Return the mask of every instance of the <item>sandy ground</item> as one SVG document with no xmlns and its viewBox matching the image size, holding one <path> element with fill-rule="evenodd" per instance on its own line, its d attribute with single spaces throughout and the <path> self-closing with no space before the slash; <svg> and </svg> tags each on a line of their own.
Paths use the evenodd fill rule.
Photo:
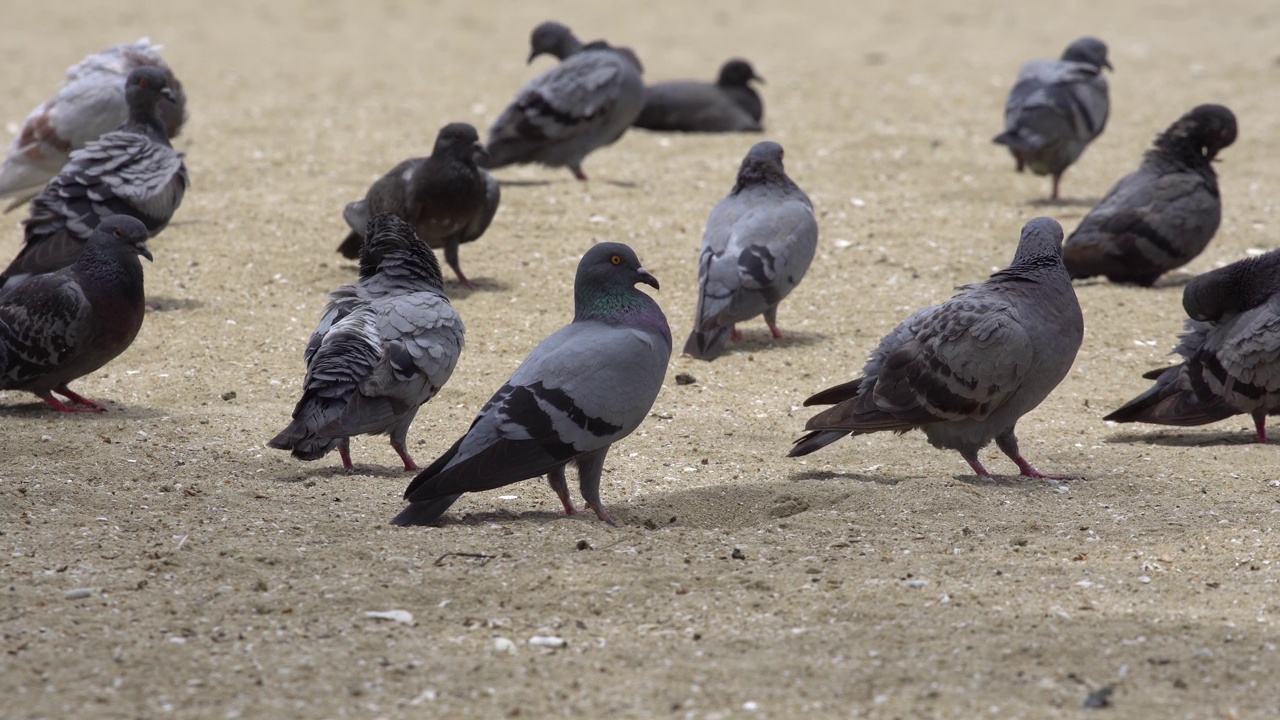
<svg viewBox="0 0 1280 720">
<path fill-rule="evenodd" d="M 152 717 L 1077 717 L 1088 694 L 1113 686 L 1107 717 L 1273 717 L 1280 713 L 1277 448 L 1253 446 L 1245 417 L 1204 428 L 1107 427 L 1100 417 L 1146 387 L 1140 372 L 1163 363 L 1181 323 L 1179 280 L 1274 245 L 1280 135 L 1275 3 L 1064 2 L 695 3 L 309 2 L 146 2 L 14 4 L 0 38 L 0 117 L 15 123 L 54 90 L 65 66 L 106 45 L 151 35 L 187 86 L 192 120 L 176 145 L 187 152 L 193 187 L 146 270 L 149 294 L 161 302 L 128 353 L 74 387 L 112 405 L 104 415 L 59 416 L 24 394 L 0 392 L 0 715 L 13 718 Z M 407 479 L 383 437 L 354 440 L 357 473 L 343 475 L 334 456 L 307 465 L 263 446 L 289 417 L 303 374 L 301 351 L 329 291 L 355 274 L 333 251 L 344 232 L 339 210 L 396 160 L 427 152 L 439 126 L 459 119 L 486 128 L 520 85 L 552 61 L 524 65 L 528 30 L 548 16 L 637 49 L 652 80 L 713 75 L 723 59 L 744 54 L 766 78 L 767 137 L 785 144 L 789 172 L 817 205 L 823 239 L 813 269 L 779 314 L 788 339 L 771 343 L 762 322 L 748 323 L 746 342 L 712 365 L 676 357 L 649 421 L 611 452 L 602 493 L 623 527 L 558 516 L 554 496 L 538 481 L 462 499 L 439 528 L 390 528 Z M 909 312 L 1007 264 L 1025 220 L 1049 213 L 1070 229 L 1166 125 L 1197 102 L 1226 102 L 1240 117 L 1240 139 L 1218 167 L 1227 211 L 1216 242 L 1169 285 L 1151 290 L 1078 284 L 1088 335 L 1071 375 L 1019 428 L 1025 454 L 1044 470 L 1078 477 L 1060 485 L 1021 479 L 993 448 L 982 456 L 1001 480 L 979 481 L 956 454 L 931 449 L 920 434 L 847 439 L 802 462 L 784 457 L 809 412 L 797 406 L 809 393 L 855 376 L 877 339 Z M 658 297 L 681 344 L 693 313 L 697 250 L 704 221 L 756 136 L 666 137 L 637 131 L 588 159 L 589 185 L 545 168 L 504 169 L 504 204 L 486 238 L 462 249 L 463 264 L 484 290 L 449 289 L 470 333 L 453 381 L 421 412 L 409 440 L 424 464 L 448 446 L 532 346 L 569 319 L 576 258 L 595 240 L 626 240 L 663 283 Z M 1065 204 L 1043 205 L 1048 179 L 1014 174 L 1010 157 L 989 140 L 1000 128 L 1003 99 L 1020 60 L 1053 55 L 1082 33 L 1103 36 L 1112 46 L 1112 117 L 1105 133 L 1064 177 Z M 17 214 L 4 218 L 5 256 L 18 249 Z M 412 613 L 410 624 L 365 617 L 389 609 Z M 564 639 L 558 650 L 529 643 L 537 635 Z"/>
</svg>

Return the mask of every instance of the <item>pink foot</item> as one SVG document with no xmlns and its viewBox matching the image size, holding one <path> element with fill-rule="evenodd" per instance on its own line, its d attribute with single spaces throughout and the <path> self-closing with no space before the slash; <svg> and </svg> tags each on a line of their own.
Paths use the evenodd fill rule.
<svg viewBox="0 0 1280 720">
<path fill-rule="evenodd" d="M 1070 480 L 1072 476 L 1047 474 L 1041 472 L 1020 456 L 1013 458 L 1019 469 L 1022 476 L 1030 478 L 1053 480 Z"/>
<path fill-rule="evenodd" d="M 101 404 L 86 398 L 72 391 L 64 385 L 53 390 L 80 407 L 70 407 L 57 400 L 50 392 L 40 395 L 41 399 L 54 409 L 60 412 L 93 412 L 98 413 L 105 412 L 106 408 Z"/>
<path fill-rule="evenodd" d="M 993 476 L 989 472 L 976 457 L 972 458 L 965 458 L 966 460 L 977 475 L 984 478 L 994 480 Z"/>
<path fill-rule="evenodd" d="M 580 167 L 570 167 L 571 171 L 577 180 L 582 181 L 587 181 L 588 179 L 587 175 L 584 173 Z"/>
<path fill-rule="evenodd" d="M 743 333 L 735 327 L 735 328 L 731 330 L 730 339 L 734 343 L 740 342 L 743 338 Z"/>
<path fill-rule="evenodd" d="M 403 444 L 393 441 L 391 443 L 393 448 L 399 456 L 404 466 L 405 472 L 416 472 L 421 470 L 409 454 Z"/>
<path fill-rule="evenodd" d="M 354 469 L 350 454 L 349 449 L 345 444 L 339 446 L 338 450 L 344 471 L 350 474 Z"/>
<path fill-rule="evenodd" d="M 588 507 L 592 509 L 600 520 L 613 527 L 618 527 L 618 523 L 612 514 L 605 508 L 602 505 L 598 506 L 588 503 Z"/>
</svg>

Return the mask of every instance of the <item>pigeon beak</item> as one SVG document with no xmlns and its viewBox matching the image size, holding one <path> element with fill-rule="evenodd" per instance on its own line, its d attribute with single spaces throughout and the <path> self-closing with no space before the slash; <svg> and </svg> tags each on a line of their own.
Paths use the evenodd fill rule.
<svg viewBox="0 0 1280 720">
<path fill-rule="evenodd" d="M 532 63 L 543 51 L 537 50 L 533 50 L 530 54 L 527 61 L 527 65 Z"/>
<path fill-rule="evenodd" d="M 479 142 L 473 143 L 473 155 L 478 164 L 483 164 L 490 159 L 490 155 L 484 145 Z"/>
<path fill-rule="evenodd" d="M 172 89 L 166 86 L 160 90 L 160 94 L 171 102 L 177 104 L 178 100 Z"/>
<path fill-rule="evenodd" d="M 149 262 L 154 262 L 153 255 L 144 241 L 135 244 L 135 247 L 139 255 L 146 258 Z"/>
<path fill-rule="evenodd" d="M 641 266 L 637 271 L 639 281 L 651 286 L 656 290 L 660 290 L 659 282 L 655 276 Z"/>
<path fill-rule="evenodd" d="M 1113 67 L 1108 60 L 1104 60 L 1103 63 L 1103 67 L 1114 72 L 1114 68 Z"/>
<path fill-rule="evenodd" d="M 752 79 L 762 84 L 767 84 L 764 78 L 758 75 L 753 73 L 751 80 Z"/>
</svg>

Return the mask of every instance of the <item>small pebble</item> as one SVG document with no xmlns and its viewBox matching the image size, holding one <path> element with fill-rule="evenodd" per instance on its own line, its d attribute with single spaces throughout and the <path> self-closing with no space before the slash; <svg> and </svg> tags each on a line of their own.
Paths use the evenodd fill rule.
<svg viewBox="0 0 1280 720">
<path fill-rule="evenodd" d="M 221 396 L 222 401 L 230 401 L 236 399 L 237 395 L 236 391 L 226 391 Z"/>
<path fill-rule="evenodd" d="M 79 588 L 70 590 L 65 593 L 64 598 L 68 600 L 76 600 L 88 598 L 94 593 L 90 588 Z"/>
<path fill-rule="evenodd" d="M 688 373 L 678 373 L 675 379 L 679 386 L 695 384 L 697 382 L 695 377 Z"/>
<path fill-rule="evenodd" d="M 388 611 L 369 611 L 364 613 L 365 617 L 380 620 L 388 620 L 403 624 L 412 624 L 415 618 L 410 612 L 402 610 L 390 610 Z"/>
<path fill-rule="evenodd" d="M 517 648 L 513 641 L 505 637 L 495 637 L 493 645 L 495 651 L 500 652 L 504 652 L 510 654 L 515 654 Z"/>
<path fill-rule="evenodd" d="M 529 639 L 528 644 L 532 646 L 550 648 L 556 649 L 566 647 L 567 641 L 560 637 L 556 636 L 534 636 Z"/>
</svg>

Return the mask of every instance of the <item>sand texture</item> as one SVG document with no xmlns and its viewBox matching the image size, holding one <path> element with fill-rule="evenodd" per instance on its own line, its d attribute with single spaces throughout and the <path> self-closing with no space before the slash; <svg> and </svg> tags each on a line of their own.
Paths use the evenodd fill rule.
<svg viewBox="0 0 1280 720">
<path fill-rule="evenodd" d="M 1276 446 L 1255 446 L 1246 416 L 1202 428 L 1108 427 L 1101 417 L 1148 386 L 1140 373 L 1165 363 L 1183 319 L 1180 297 L 1186 278 L 1275 245 L 1280 176 L 1280 5 L 1272 0 L 1217 2 L 677 2 L 197 2 L 73 1 L 9 6 L 0 38 L 0 117 L 12 127 L 56 89 L 65 67 L 108 45 L 150 35 L 185 84 L 191 119 L 174 145 L 185 152 L 193 184 L 171 227 L 153 241 L 147 294 L 158 302 L 130 351 L 72 387 L 110 405 L 103 415 L 60 416 L 26 393 L 0 392 L 0 716 L 7 718 L 254 718 L 543 717 L 1213 718 L 1280 717 L 1280 486 Z M 287 422 L 303 378 L 302 350 L 330 291 L 356 274 L 334 250 L 346 232 L 339 212 L 398 160 L 428 153 L 439 126 L 464 120 L 485 131 L 521 85 L 554 61 L 525 62 L 529 29 L 549 17 L 638 51 L 650 80 L 713 76 L 724 59 L 745 55 L 765 79 L 766 137 L 784 144 L 788 172 L 815 201 L 821 240 L 812 269 L 778 314 L 786 339 L 774 342 L 761 320 L 744 324 L 745 340 L 712 364 L 676 357 L 648 421 L 610 452 L 601 494 L 622 525 L 613 530 L 589 514 L 566 518 L 542 481 L 464 497 L 436 528 L 389 527 L 408 479 L 384 437 L 354 439 L 355 473 L 343 474 L 336 456 L 305 464 L 263 444 Z M 1239 139 L 1217 165 L 1226 210 L 1218 236 L 1203 255 L 1152 290 L 1077 282 L 1087 337 L 1068 379 L 1018 426 L 1024 454 L 1042 470 L 1074 476 L 1061 484 L 1023 478 L 993 446 L 981 456 L 999 480 L 977 479 L 957 453 L 932 449 L 920 433 L 849 438 L 801 461 L 784 456 L 811 412 L 799 404 L 815 391 L 856 377 L 875 342 L 906 315 L 1008 264 L 1024 221 L 1046 213 L 1070 229 L 1176 117 L 1203 101 L 1228 104 L 1239 117 Z M 681 347 L 694 313 L 698 247 L 708 211 L 728 191 L 753 135 L 687 136 L 633 132 L 585 161 L 589 184 L 539 166 L 502 169 L 503 204 L 486 237 L 461 249 L 463 266 L 483 290 L 446 286 L 468 329 L 467 345 L 451 382 L 420 413 L 408 441 L 422 465 L 446 449 L 534 345 L 572 317 L 572 273 L 583 250 L 602 239 L 628 242 L 663 285 L 657 294 Z M 1016 172 L 1006 150 L 991 143 L 1019 62 L 1050 56 L 1084 33 L 1110 43 L 1112 114 L 1105 132 L 1063 177 L 1064 203 L 1044 204 L 1050 180 Z M 3 217 L 3 258 L 18 251 L 22 212 Z M 1109 709 L 1081 710 L 1087 695 L 1111 686 Z M 395 609 L 412 614 L 409 623 L 366 616 Z"/>
</svg>

